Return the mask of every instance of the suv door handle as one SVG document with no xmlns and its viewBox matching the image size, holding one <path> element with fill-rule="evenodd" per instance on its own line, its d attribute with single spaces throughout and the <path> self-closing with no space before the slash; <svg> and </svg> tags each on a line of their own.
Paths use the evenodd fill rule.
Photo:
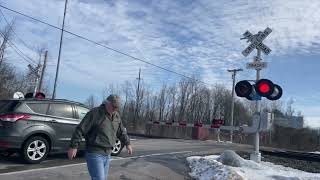
<svg viewBox="0 0 320 180">
<path fill-rule="evenodd" d="M 57 123 L 59 121 L 55 120 L 51 120 L 52 123 Z"/>
</svg>

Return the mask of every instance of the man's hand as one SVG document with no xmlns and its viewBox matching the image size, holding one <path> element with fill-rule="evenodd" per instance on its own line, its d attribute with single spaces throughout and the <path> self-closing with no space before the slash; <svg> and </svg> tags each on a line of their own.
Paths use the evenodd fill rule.
<svg viewBox="0 0 320 180">
<path fill-rule="evenodd" d="M 132 146 L 131 145 L 127 145 L 126 147 L 129 155 L 131 155 L 133 152 Z"/>
<path fill-rule="evenodd" d="M 71 147 L 68 151 L 68 157 L 71 161 L 75 156 L 76 158 L 77 150 L 78 149 L 73 149 Z"/>
</svg>

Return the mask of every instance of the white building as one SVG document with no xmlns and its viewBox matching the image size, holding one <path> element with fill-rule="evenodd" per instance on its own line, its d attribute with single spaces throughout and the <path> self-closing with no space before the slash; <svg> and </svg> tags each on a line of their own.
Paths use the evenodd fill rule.
<svg viewBox="0 0 320 180">
<path fill-rule="evenodd" d="M 275 117 L 274 124 L 279 126 L 293 128 L 299 129 L 304 127 L 304 121 L 303 116 L 286 116 L 284 117 Z"/>
</svg>

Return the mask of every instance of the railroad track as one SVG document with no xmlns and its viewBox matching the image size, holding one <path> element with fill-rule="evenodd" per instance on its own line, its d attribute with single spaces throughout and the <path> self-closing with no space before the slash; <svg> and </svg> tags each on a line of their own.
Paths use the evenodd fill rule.
<svg viewBox="0 0 320 180">
<path fill-rule="evenodd" d="M 289 158 L 303 160 L 307 161 L 320 162 L 320 154 L 312 153 L 299 152 L 293 151 L 275 150 L 270 150 L 262 149 L 260 150 L 262 154 L 274 156 Z"/>
</svg>

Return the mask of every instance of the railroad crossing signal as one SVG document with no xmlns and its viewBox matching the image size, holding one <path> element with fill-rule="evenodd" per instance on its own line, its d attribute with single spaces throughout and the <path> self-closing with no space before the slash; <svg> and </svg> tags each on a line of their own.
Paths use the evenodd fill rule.
<svg viewBox="0 0 320 180">
<path fill-rule="evenodd" d="M 254 36 L 251 32 L 247 31 L 243 34 L 244 37 L 240 39 L 248 39 L 248 42 L 252 42 L 251 43 L 246 49 L 242 51 L 242 54 L 246 57 L 256 48 L 258 48 L 262 50 L 262 52 L 264 52 L 267 56 L 271 51 L 271 49 L 269 47 L 262 43 L 262 42 L 272 31 L 271 29 L 267 27 L 263 32 L 258 31 L 260 32 Z"/>
<path fill-rule="evenodd" d="M 237 96 L 246 98 L 249 100 L 261 100 L 261 97 L 265 97 L 270 100 L 278 100 L 282 95 L 282 88 L 278 85 L 267 79 L 261 79 L 252 85 L 249 81 L 246 80 L 240 81 L 236 84 L 235 89 Z"/>
<path fill-rule="evenodd" d="M 247 63 L 247 68 L 252 69 L 250 68 L 256 69 L 257 73 L 256 74 L 256 84 L 251 85 L 248 81 L 242 81 L 238 82 L 235 88 L 236 94 L 241 97 L 245 97 L 250 100 L 256 100 L 261 100 L 261 96 L 268 98 L 270 100 L 275 100 L 279 99 L 282 95 L 282 90 L 280 86 L 273 84 L 270 80 L 264 79 L 260 79 L 260 70 L 266 67 L 267 64 L 264 62 L 262 62 L 261 55 L 261 50 L 266 56 L 272 51 L 269 47 L 261 42 L 273 31 L 267 27 L 264 31 L 254 35 L 248 31 L 245 32 L 242 39 L 246 39 L 251 43 L 246 49 L 241 52 L 246 57 L 255 49 L 257 49 L 257 55 L 252 63 Z M 250 154 L 250 159 L 256 162 L 261 162 L 261 154 L 259 151 L 259 131 L 256 131 L 255 134 L 254 149 L 254 153 Z M 260 103 L 257 101 L 256 106 L 256 114 L 259 114 L 259 109 Z M 262 120 L 259 118 L 259 122 Z M 258 122 L 258 120 L 254 121 Z"/>
</svg>

